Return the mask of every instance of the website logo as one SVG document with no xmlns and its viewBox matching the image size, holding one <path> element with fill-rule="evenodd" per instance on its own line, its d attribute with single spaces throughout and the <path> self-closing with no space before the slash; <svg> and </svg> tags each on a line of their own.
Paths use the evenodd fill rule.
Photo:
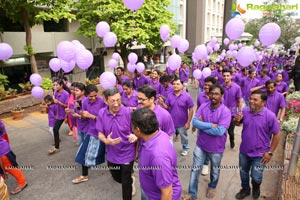
<svg viewBox="0 0 300 200">
<path fill-rule="evenodd" d="M 233 18 L 239 15 L 247 13 L 246 12 L 246 10 L 242 8 L 241 8 L 240 4 L 238 4 L 235 2 L 233 2 L 232 5 L 232 12 L 231 17 Z"/>
</svg>

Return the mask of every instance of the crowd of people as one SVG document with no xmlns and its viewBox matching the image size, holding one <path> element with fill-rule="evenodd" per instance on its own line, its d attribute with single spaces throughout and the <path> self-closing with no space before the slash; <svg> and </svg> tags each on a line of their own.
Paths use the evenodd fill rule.
<svg viewBox="0 0 300 200">
<path fill-rule="evenodd" d="M 190 68 L 184 61 L 179 69 L 173 71 L 168 68 L 164 73 L 154 69 L 149 77 L 136 71 L 130 76 L 126 76 L 123 67 L 116 68 L 117 83 L 114 88 L 105 89 L 101 96 L 96 85 L 85 85 L 79 82 L 74 82 L 70 84 L 66 78 L 55 80 L 53 86 L 54 96 L 48 95 L 43 99 L 48 106 L 49 131 L 54 140 L 53 148 L 48 151 L 49 156 L 60 152 L 60 128 L 65 120 L 70 128 L 69 135 L 73 136 L 74 142 L 79 145 L 74 161 L 82 166 L 81 175 L 72 180 L 73 185 L 89 181 L 88 172 L 90 168 L 106 162 L 113 179 L 122 185 L 122 199 L 129 200 L 136 192 L 133 171 L 134 162 L 138 161 L 141 192 L 141 199 L 197 199 L 198 187 L 198 181 L 200 174 L 206 175 L 210 173 L 210 181 L 207 188 L 206 198 L 214 198 L 220 174 L 220 166 L 224 151 L 228 132 L 231 149 L 236 148 L 234 128 L 236 124 L 243 124 L 239 158 L 241 185 L 242 189 L 236 194 L 236 199 L 242 199 L 251 194 L 255 199 L 259 198 L 264 168 L 271 159 L 280 139 L 280 123 L 284 120 L 286 109 L 286 97 L 290 80 L 294 79 L 295 89 L 300 90 L 299 81 L 300 57 L 296 57 L 296 63 L 294 69 L 292 65 L 293 57 L 270 56 L 263 58 L 260 62 L 254 63 L 247 67 L 241 67 L 235 60 L 226 59 L 221 62 L 201 61 L 193 64 Z M 16 178 L 18 185 L 10 194 L 20 193 L 27 185 L 26 177 L 18 167 L 14 154 L 10 148 L 4 124 L 1 121 L 0 132 L 0 169 L 5 179 L 7 173 L 11 174 Z M 182 189 L 177 170 L 177 156 L 172 142 L 181 141 L 182 149 L 180 156 L 187 156 L 190 151 L 190 144 L 188 132 L 190 128 L 198 133 L 193 155 L 193 161 L 188 189 L 188 194 L 182 194 Z M 190 77 L 199 90 L 195 112 L 193 100 L 186 87 Z M 209 67 L 211 71 L 210 76 L 203 76 L 199 81 L 191 77 L 195 69 L 202 70 Z M 0 184 L 5 189 L 2 178 Z"/>
</svg>

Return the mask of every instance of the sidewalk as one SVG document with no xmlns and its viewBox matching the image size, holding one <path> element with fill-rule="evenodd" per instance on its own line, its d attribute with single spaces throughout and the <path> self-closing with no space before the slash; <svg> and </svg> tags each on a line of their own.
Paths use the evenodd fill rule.
<svg viewBox="0 0 300 200">
<path fill-rule="evenodd" d="M 72 137 L 67 136 L 67 125 L 63 125 L 60 132 L 61 136 L 61 152 L 50 157 L 47 152 L 53 142 L 53 140 L 48 133 L 47 114 L 36 112 L 26 114 L 23 120 L 15 121 L 10 117 L 2 119 L 6 125 L 7 131 L 11 141 L 11 145 L 13 150 L 17 156 L 17 161 L 23 169 L 28 181 L 28 187 L 21 193 L 11 197 L 12 200 L 49 200 L 47 199 L 78 200 L 84 199 L 93 200 L 117 200 L 121 199 L 121 185 L 113 181 L 109 171 L 105 169 L 106 164 L 100 165 L 104 167 L 89 171 L 89 181 L 76 185 L 72 184 L 71 180 L 81 174 L 81 166 L 75 163 L 74 159 L 77 149 Z M 236 127 L 236 147 L 232 151 L 229 146 L 229 142 L 227 139 L 226 149 L 223 156 L 222 162 L 222 166 L 228 169 L 222 169 L 217 189 L 217 194 L 214 200 L 235 200 L 235 195 L 240 189 L 240 183 L 239 172 L 237 169 L 241 127 Z M 282 147 L 279 145 L 270 164 L 274 169 L 264 171 L 264 178 L 262 186 L 260 199 L 271 200 L 276 200 L 277 193 L 280 188 L 279 180 L 281 171 Z M 177 153 L 178 165 L 186 167 L 187 169 L 178 170 L 179 175 L 182 186 L 183 194 L 187 192 L 189 182 L 190 170 L 196 138 L 196 133 L 192 134 L 190 130 L 190 138 L 191 152 L 185 157 L 180 156 L 181 145 L 179 141 L 174 143 Z M 199 190 L 198 199 L 206 199 L 205 194 L 209 180 L 209 176 L 200 176 L 199 183 Z M 6 182 L 10 191 L 16 186 L 13 178 L 10 177 Z M 137 193 L 133 200 L 140 200 L 140 192 L 138 178 L 136 184 Z M 196 90 L 189 86 L 189 90 L 195 101 L 196 95 Z M 138 177 L 138 172 L 136 169 L 134 175 Z M 250 195 L 246 200 L 253 199 Z"/>
</svg>

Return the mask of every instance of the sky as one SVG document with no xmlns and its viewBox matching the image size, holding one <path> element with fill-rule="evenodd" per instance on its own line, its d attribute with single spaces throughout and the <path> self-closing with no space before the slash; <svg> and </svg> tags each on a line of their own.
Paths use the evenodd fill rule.
<svg viewBox="0 0 300 200">
<path fill-rule="evenodd" d="M 255 18 L 261 18 L 263 16 L 263 12 L 261 11 L 250 10 L 246 10 L 246 12 L 240 16 L 244 19 L 248 19 L 249 20 Z M 241 7 L 241 8 L 246 9 L 247 5 L 248 4 L 263 5 L 263 2 L 265 2 L 265 0 L 236 0 L 238 6 L 239 3 Z M 298 9 L 295 13 L 295 18 L 300 18 L 300 1 L 298 0 L 289 0 L 287 4 L 292 5 L 298 4 Z"/>
</svg>

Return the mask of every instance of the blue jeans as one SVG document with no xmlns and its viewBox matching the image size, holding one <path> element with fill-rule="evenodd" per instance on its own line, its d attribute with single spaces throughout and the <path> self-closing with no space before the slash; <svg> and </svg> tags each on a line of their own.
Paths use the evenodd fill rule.
<svg viewBox="0 0 300 200">
<path fill-rule="evenodd" d="M 179 127 L 177 128 L 176 129 L 176 135 L 180 134 L 181 138 L 181 142 L 183 149 L 183 151 L 189 151 L 190 148 L 188 142 L 188 138 L 189 140 L 187 130 L 186 131 L 185 127 Z"/>
<path fill-rule="evenodd" d="M 86 135 L 86 133 L 78 131 L 77 135 L 78 133 L 78 146 L 80 146 L 84 140 L 84 139 Z"/>
<path fill-rule="evenodd" d="M 148 199 L 142 188 L 140 188 L 141 190 L 141 200 L 148 200 Z"/>
<path fill-rule="evenodd" d="M 217 153 L 209 153 L 204 151 L 199 147 L 196 144 L 193 155 L 193 167 L 191 171 L 190 178 L 188 193 L 194 198 L 197 198 L 198 187 L 198 183 L 200 172 L 201 174 L 202 167 L 207 157 L 208 157 L 211 163 L 210 176 L 210 182 L 208 185 L 209 188 L 216 188 L 218 181 L 220 173 L 220 166 L 223 154 Z"/>
<path fill-rule="evenodd" d="M 250 189 L 249 180 L 250 182 L 250 177 L 249 173 L 251 169 L 251 174 L 252 182 L 254 182 L 259 185 L 261 184 L 263 177 L 263 170 L 265 166 L 265 165 L 260 162 L 262 158 L 263 157 L 248 157 L 247 155 L 240 153 L 239 156 L 240 175 L 241 181 L 241 185 L 243 189 Z"/>
</svg>

